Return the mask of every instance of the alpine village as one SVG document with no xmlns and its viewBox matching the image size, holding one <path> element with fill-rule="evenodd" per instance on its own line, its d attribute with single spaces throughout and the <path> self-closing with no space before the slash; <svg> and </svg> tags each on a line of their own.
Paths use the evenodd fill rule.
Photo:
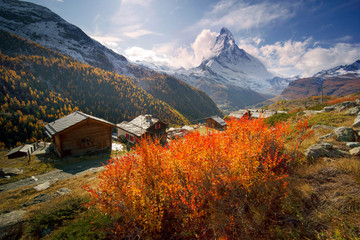
<svg viewBox="0 0 360 240">
<path fill-rule="evenodd" d="M 0 0 L 0 239 L 290 239 L 360 239 L 360 80 L 359 1 L 294 1 L 284 2 L 275 0 L 263 1 L 159 1 L 91 0 L 87 1 L 53 0 Z M 324 34 L 342 19 L 350 24 L 340 31 L 333 45 L 326 45 L 317 34 Z M 305 29 L 308 38 L 296 38 L 304 25 Z M 319 28 L 317 22 L 329 21 L 327 27 Z M 293 37 L 285 38 L 291 24 Z M 353 33 L 341 38 L 352 25 Z M 315 14 L 307 14 L 311 5 Z M 261 38 L 249 38 L 261 32 Z M 191 37 L 178 48 L 174 46 Z M 75 21 L 82 29 L 69 22 Z M 171 46 L 173 55 L 167 55 Z"/>
</svg>

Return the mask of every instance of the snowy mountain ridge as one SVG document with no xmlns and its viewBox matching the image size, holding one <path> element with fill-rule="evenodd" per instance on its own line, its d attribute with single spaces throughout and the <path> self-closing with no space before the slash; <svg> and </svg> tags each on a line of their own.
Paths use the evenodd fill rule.
<svg viewBox="0 0 360 240">
<path fill-rule="evenodd" d="M 360 60 L 358 60 L 354 62 L 354 63 L 346 65 L 342 65 L 326 70 L 321 71 L 315 74 L 313 77 L 334 77 L 347 74 L 353 74 L 359 76 L 360 76 Z"/>
<path fill-rule="evenodd" d="M 238 47 L 235 42 L 233 35 L 227 28 L 222 28 L 219 35 L 211 49 L 211 57 L 204 59 L 198 67 L 191 69 L 188 72 L 190 79 L 188 80 L 190 84 L 195 84 L 198 79 L 203 77 L 210 78 L 213 82 L 221 84 L 232 85 L 243 88 L 247 88 L 259 92 L 264 92 L 271 87 L 270 83 L 266 80 L 273 78 L 272 74 L 268 72 L 264 65 L 259 60 Z"/>
<path fill-rule="evenodd" d="M 105 47 L 95 40 L 86 35 L 81 29 L 67 22 L 59 16 L 48 9 L 48 8 L 31 3 L 14 0 L 0 0 L 0 28 L 4 30 L 35 42 L 48 48 L 61 53 L 82 62 L 111 71 L 115 71 L 119 73 L 127 73 L 126 67 L 129 63 L 126 58 Z"/>
</svg>

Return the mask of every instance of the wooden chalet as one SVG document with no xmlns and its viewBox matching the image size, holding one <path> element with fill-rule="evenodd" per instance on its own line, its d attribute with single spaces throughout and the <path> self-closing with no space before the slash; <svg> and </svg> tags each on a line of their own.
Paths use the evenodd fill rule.
<svg viewBox="0 0 360 240">
<path fill-rule="evenodd" d="M 225 130 L 227 125 L 227 123 L 221 118 L 217 116 L 211 116 L 213 117 L 206 118 L 206 127 L 211 128 L 213 128 L 219 130 Z"/>
<path fill-rule="evenodd" d="M 153 116 L 148 114 L 146 115 L 141 115 L 129 122 L 125 121 L 119 124 L 117 124 L 117 128 L 118 138 L 122 138 L 127 139 L 127 141 L 134 144 L 139 142 L 140 139 L 144 137 L 150 137 L 154 139 L 159 139 L 161 143 L 166 143 L 167 139 L 167 134 L 166 130 L 167 124 L 166 124 L 158 119 L 151 117 Z"/>
<path fill-rule="evenodd" d="M 116 125 L 101 118 L 96 117 L 77 111 L 50 123 L 45 126 L 45 132 L 54 142 L 54 151 L 61 157 L 80 155 L 105 150 L 111 150 L 112 142 L 112 130 Z"/>
</svg>

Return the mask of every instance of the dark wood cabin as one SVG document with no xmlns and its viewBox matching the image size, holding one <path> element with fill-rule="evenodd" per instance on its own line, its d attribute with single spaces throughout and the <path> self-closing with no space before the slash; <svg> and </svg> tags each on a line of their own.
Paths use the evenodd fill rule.
<svg viewBox="0 0 360 240">
<path fill-rule="evenodd" d="M 9 158 L 7 159 L 12 159 L 26 156 L 30 155 L 35 149 L 36 151 L 36 145 L 34 144 L 25 144 L 20 146 L 19 146 L 10 150 L 6 156 Z"/>
<path fill-rule="evenodd" d="M 166 143 L 167 139 L 167 131 L 166 133 L 167 124 L 166 124 L 158 119 L 153 117 L 149 114 L 145 115 L 141 115 L 129 122 L 125 121 L 117 125 L 118 138 L 124 138 L 129 142 L 134 144 L 138 142 L 141 138 L 145 137 L 149 137 L 153 139 L 158 139 L 162 143 Z"/>
<path fill-rule="evenodd" d="M 217 116 L 211 116 L 213 117 L 206 118 L 206 127 L 211 128 L 213 128 L 219 130 L 226 130 L 226 126 L 227 126 L 226 122 L 221 118 Z"/>
<path fill-rule="evenodd" d="M 77 111 L 75 112 L 55 121 L 50 123 L 45 126 L 45 132 L 54 142 L 54 149 L 60 158 L 68 156 L 74 156 L 107 150 L 111 151 L 112 141 L 112 130 L 116 125 L 103 119 L 99 118 Z"/>
</svg>

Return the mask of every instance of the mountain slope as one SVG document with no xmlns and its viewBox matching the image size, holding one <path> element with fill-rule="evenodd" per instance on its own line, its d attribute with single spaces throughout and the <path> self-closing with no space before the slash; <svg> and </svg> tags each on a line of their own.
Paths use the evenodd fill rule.
<svg viewBox="0 0 360 240">
<path fill-rule="evenodd" d="M 348 65 L 342 65 L 326 70 L 319 72 L 312 77 L 333 77 L 346 74 L 350 74 L 359 75 L 360 77 L 360 60 L 358 60 L 353 63 Z"/>
<path fill-rule="evenodd" d="M 128 71 L 137 77 L 137 84 L 148 93 L 167 103 L 175 109 L 177 110 L 194 123 L 201 119 L 211 116 L 217 115 L 222 117 L 224 114 L 218 109 L 216 105 L 205 92 L 199 90 L 170 75 L 149 70 L 146 70 L 137 66 L 131 66 Z"/>
<path fill-rule="evenodd" d="M 0 0 L 0 28 L 35 42 L 45 47 L 61 53 L 80 61 L 105 70 L 115 71 L 119 73 L 126 72 L 126 66 L 128 62 L 126 58 L 105 47 L 85 34 L 81 29 L 65 21 L 61 17 L 44 7 L 31 3 L 14 0 Z"/>
<path fill-rule="evenodd" d="M 339 66 L 334 68 L 322 71 L 314 75 L 314 77 L 304 78 L 298 79 L 290 83 L 288 87 L 283 90 L 280 97 L 287 99 L 298 99 L 313 96 L 317 96 L 321 95 L 321 89 L 323 86 L 323 94 L 330 96 L 342 96 L 352 94 L 360 91 L 360 59 L 352 64 L 343 66 Z"/>
<path fill-rule="evenodd" d="M 146 85 L 140 83 L 145 81 L 144 75 L 150 75 L 152 84 L 147 84 L 145 90 L 154 97 L 166 102 L 192 120 L 198 119 L 213 115 L 223 115 L 214 102 L 205 94 L 193 88 L 186 84 L 179 83 L 173 84 L 180 80 L 171 79 L 166 75 L 153 73 L 144 69 L 140 71 L 134 71 L 136 67 L 129 63 L 124 57 L 101 45 L 101 44 L 87 36 L 82 30 L 75 26 L 68 23 L 60 17 L 46 8 L 30 3 L 13 0 L 0 0 L 0 28 L 21 36 L 62 54 L 69 56 L 84 63 L 107 70 L 134 77 L 140 79 L 137 81 L 132 81 L 142 87 Z M 162 92 L 174 93 L 166 96 Z M 188 97 L 178 97 L 185 94 Z M 164 86 L 160 90 L 159 86 Z"/>
<path fill-rule="evenodd" d="M 0 141 L 8 147 L 12 146 L 18 142 L 32 141 L 42 138 L 42 122 L 52 121 L 77 109 L 108 120 L 115 123 L 125 120 L 129 120 L 140 114 L 150 113 L 168 123 L 178 125 L 187 124 L 188 120 L 181 114 L 166 103 L 153 97 L 135 84 L 136 79 L 103 70 L 74 60 L 47 49 L 39 45 L 0 30 L 0 79 L 1 83 L 0 94 L 0 124 L 1 136 Z M 13 126 L 18 126 L 15 133 Z M 9 50 L 9 46 L 13 46 L 13 50 Z"/>
</svg>

